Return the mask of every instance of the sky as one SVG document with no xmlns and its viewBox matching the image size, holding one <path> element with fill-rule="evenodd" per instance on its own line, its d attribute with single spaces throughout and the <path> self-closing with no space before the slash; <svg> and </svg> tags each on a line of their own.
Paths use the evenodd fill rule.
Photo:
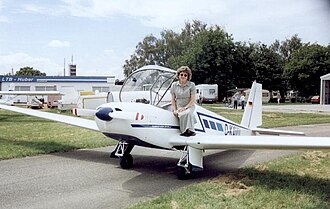
<svg viewBox="0 0 330 209">
<path fill-rule="evenodd" d="M 77 75 L 108 76 L 114 76 L 119 79 L 124 79 L 123 66 L 125 62 L 134 52 L 136 45 L 148 35 L 152 34 L 159 38 L 162 30 L 172 30 L 179 33 L 187 21 L 199 20 L 210 26 L 217 25 L 233 36 L 234 41 L 259 42 L 269 45 L 276 40 L 284 41 L 296 34 L 305 42 L 317 43 L 327 46 L 330 42 L 330 2 L 326 0 L 249 0 L 242 1 L 234 0 L 128 0 L 7 0 L 0 0 L 0 75 L 17 71 L 21 68 L 28 66 L 50 75 L 63 75 L 65 68 L 68 75 L 68 65 L 73 58 L 73 63 L 77 65 Z"/>
</svg>

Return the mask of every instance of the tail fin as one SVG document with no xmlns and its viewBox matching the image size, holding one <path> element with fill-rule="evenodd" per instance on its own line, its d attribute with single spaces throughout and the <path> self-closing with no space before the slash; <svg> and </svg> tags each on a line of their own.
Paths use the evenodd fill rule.
<svg viewBox="0 0 330 209">
<path fill-rule="evenodd" d="M 262 125 L 262 85 L 254 81 L 251 88 L 248 100 L 247 101 L 245 110 L 242 118 L 241 125 L 247 127 L 251 129 L 255 128 L 258 126 Z"/>
</svg>

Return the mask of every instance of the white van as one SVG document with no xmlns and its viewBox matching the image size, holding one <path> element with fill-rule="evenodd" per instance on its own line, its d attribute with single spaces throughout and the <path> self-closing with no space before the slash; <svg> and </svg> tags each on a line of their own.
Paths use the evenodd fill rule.
<svg viewBox="0 0 330 209">
<path fill-rule="evenodd" d="M 270 91 L 268 90 L 262 89 L 262 102 L 264 103 L 268 103 L 271 97 L 270 95 Z M 249 97 L 250 89 L 248 89 L 244 91 L 245 93 L 245 98 L 247 99 Z"/>
<path fill-rule="evenodd" d="M 198 84 L 200 85 L 196 85 L 196 101 L 199 103 L 208 102 L 213 103 L 217 101 L 218 99 L 218 85 L 216 84 Z"/>
</svg>

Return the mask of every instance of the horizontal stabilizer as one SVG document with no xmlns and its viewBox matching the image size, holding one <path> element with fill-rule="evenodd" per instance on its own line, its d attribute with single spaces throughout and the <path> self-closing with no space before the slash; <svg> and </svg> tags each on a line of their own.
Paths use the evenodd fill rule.
<svg viewBox="0 0 330 209">
<path fill-rule="evenodd" d="M 251 129 L 253 130 L 251 131 L 255 134 L 259 134 L 276 135 L 294 135 L 302 136 L 306 135 L 302 132 L 291 131 L 283 130 L 266 129 L 260 128 Z"/>
</svg>

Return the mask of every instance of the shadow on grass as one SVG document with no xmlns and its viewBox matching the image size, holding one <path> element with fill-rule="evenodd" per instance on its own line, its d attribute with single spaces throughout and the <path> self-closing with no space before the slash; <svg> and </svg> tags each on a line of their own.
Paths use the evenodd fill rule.
<svg viewBox="0 0 330 209">
<path fill-rule="evenodd" d="M 247 176 L 252 182 L 248 183 L 254 186 L 259 186 L 264 187 L 270 190 L 280 190 L 287 189 L 311 195 L 315 195 L 320 197 L 326 201 L 330 201 L 330 182 L 329 178 L 327 179 L 321 179 L 316 177 L 308 176 L 301 176 L 287 173 L 283 173 L 275 171 L 267 170 L 259 170 L 255 168 L 241 168 L 236 174 L 239 176 Z"/>
</svg>

